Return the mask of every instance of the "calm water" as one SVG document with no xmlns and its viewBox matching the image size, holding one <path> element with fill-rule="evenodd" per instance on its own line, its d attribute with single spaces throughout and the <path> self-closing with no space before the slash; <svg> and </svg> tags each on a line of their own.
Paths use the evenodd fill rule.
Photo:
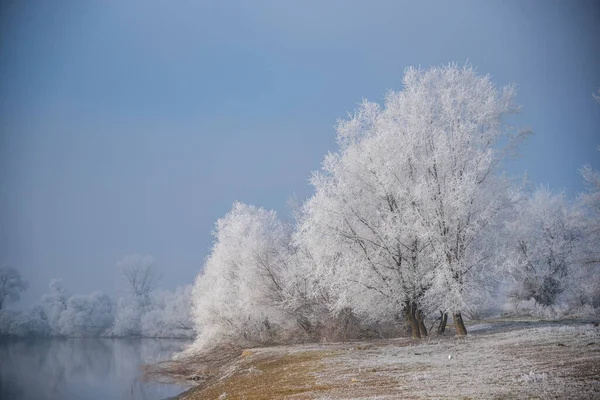
<svg viewBox="0 0 600 400">
<path fill-rule="evenodd" d="M 189 342 L 184 340 L 164 339 L 125 339 L 81 338 L 55 339 L 28 339 L 10 340 L 0 339 L 0 400 L 31 400 L 58 399 L 62 400 L 89 399 L 137 399 L 165 399 L 189 388 L 183 386 L 144 382 L 140 368 L 142 364 L 167 359 L 175 352 L 179 351 Z"/>
</svg>

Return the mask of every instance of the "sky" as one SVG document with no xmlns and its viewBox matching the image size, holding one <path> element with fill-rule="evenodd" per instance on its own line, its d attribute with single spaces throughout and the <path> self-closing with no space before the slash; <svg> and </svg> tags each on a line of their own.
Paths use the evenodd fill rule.
<svg viewBox="0 0 600 400">
<path fill-rule="evenodd" d="M 388 89 L 400 90 L 403 73 L 408 66 L 430 67 L 452 62 L 473 64 L 481 74 L 490 74 L 496 85 L 516 84 L 522 113 L 513 119 L 515 126 L 532 128 L 534 134 L 521 148 L 521 158 L 506 166 L 508 174 L 527 174 L 532 182 L 575 195 L 584 188 L 578 170 L 585 162 L 600 170 L 600 106 L 591 99 L 600 86 L 600 6 L 595 1 L 287 1 L 81 1 L 23 2 L 11 0 L 0 5 L 0 263 L 18 269 L 30 285 L 21 304 L 37 301 L 52 278 L 62 277 L 66 288 L 78 294 L 100 289 L 114 295 L 118 260 L 129 253 L 152 254 L 162 275 L 161 286 L 168 289 L 193 282 L 211 248 L 214 224 L 237 200 L 275 210 L 283 217 L 290 216 L 289 199 L 293 196 L 301 202 L 312 194 L 308 180 L 327 152 L 336 150 L 335 122 L 354 110 L 363 98 L 380 102 Z"/>
</svg>

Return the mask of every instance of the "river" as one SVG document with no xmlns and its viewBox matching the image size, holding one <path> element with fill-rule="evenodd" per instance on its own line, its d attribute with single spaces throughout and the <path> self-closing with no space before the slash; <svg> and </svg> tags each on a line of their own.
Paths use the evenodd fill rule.
<svg viewBox="0 0 600 400">
<path fill-rule="evenodd" d="M 137 400 L 156 400 L 168 398 L 189 388 L 185 386 L 164 384 L 153 382 L 145 382 L 142 378 L 141 365 L 170 358 L 173 353 L 181 350 L 190 341 L 173 339 L 52 338 L 0 339 L 0 399 L 5 400 L 76 400 L 92 399 Z"/>
</svg>

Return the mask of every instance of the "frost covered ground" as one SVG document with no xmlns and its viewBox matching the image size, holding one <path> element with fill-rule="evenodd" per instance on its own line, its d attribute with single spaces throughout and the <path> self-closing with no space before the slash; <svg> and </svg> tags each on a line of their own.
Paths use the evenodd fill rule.
<svg viewBox="0 0 600 400">
<path fill-rule="evenodd" d="M 265 399 L 278 398 L 301 399 L 432 399 L 454 398 L 469 399 L 493 398 L 512 399 L 530 398 L 587 399 L 600 398 L 600 328 L 588 321 L 537 322 L 491 321 L 485 324 L 471 325 L 469 337 L 459 339 L 450 334 L 444 337 L 435 336 L 418 342 L 408 338 L 316 345 L 286 346 L 245 350 L 242 356 L 232 363 L 223 367 L 216 378 L 181 395 L 180 399 Z"/>
</svg>

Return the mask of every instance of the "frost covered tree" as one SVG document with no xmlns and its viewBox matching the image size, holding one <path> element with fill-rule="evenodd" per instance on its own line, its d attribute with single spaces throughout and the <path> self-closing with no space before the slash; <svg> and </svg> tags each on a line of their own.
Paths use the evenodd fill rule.
<svg viewBox="0 0 600 400">
<path fill-rule="evenodd" d="M 193 337 L 195 333 L 193 327 L 193 322 L 191 316 L 191 300 L 192 286 L 188 285 L 183 287 L 179 287 L 173 292 L 162 290 L 156 291 L 153 296 L 153 307 L 141 317 L 141 328 L 143 336 L 148 337 Z"/>
<path fill-rule="evenodd" d="M 581 303 L 589 304 L 595 307 L 600 307 L 600 172 L 593 169 L 588 163 L 580 169 L 580 173 L 584 181 L 586 188 L 585 192 L 580 195 L 577 202 L 577 206 L 579 210 L 581 224 L 582 240 L 579 258 L 580 264 L 579 279 L 581 283 L 579 297 Z"/>
<path fill-rule="evenodd" d="M 586 187 L 586 192 L 582 193 L 579 199 L 579 205 L 585 215 L 589 216 L 590 218 L 586 227 L 586 235 L 597 240 L 600 238 L 600 172 L 595 170 L 588 163 L 580 169 L 580 173 L 583 179 Z M 596 248 L 596 252 L 589 255 L 589 262 L 600 264 L 600 250 Z M 598 149 L 600 152 L 600 147 Z"/>
<path fill-rule="evenodd" d="M 114 334 L 120 336 L 137 335 L 141 335 L 141 321 L 143 314 L 147 312 L 152 306 L 152 293 L 155 288 L 159 278 L 154 258 L 150 256 L 144 256 L 137 254 L 132 254 L 124 257 L 116 264 L 121 273 L 121 283 L 122 287 L 117 306 L 114 328 Z"/>
<path fill-rule="evenodd" d="M 30 312 L 28 323 L 31 327 L 33 333 L 40 330 L 39 326 L 47 325 L 49 335 L 68 336 L 97 336 L 103 334 L 114 324 L 114 311 L 113 302 L 108 295 L 101 292 L 94 292 L 88 295 L 73 295 L 63 287 L 62 279 L 52 279 L 49 285 L 49 293 L 42 297 L 39 312 Z"/>
<path fill-rule="evenodd" d="M 481 289 L 481 278 L 489 273 L 496 250 L 487 244 L 488 232 L 511 202 L 509 182 L 496 175 L 499 164 L 513 153 L 524 132 L 514 132 L 506 123 L 506 117 L 519 111 L 514 102 L 515 90 L 513 85 L 496 89 L 489 76 L 478 76 L 471 67 L 448 66 L 424 71 L 409 70 L 404 78 L 405 90 L 388 98 L 388 107 L 393 109 L 394 120 L 401 131 L 412 132 L 412 155 L 415 160 L 416 175 L 421 177 L 414 189 L 415 201 L 411 211 L 415 214 L 416 228 L 422 231 L 432 247 L 432 261 L 435 266 L 433 282 L 428 294 L 434 303 L 445 310 L 452 311 L 458 333 L 466 334 L 460 311 L 469 307 L 469 299 L 473 292 Z"/>
<path fill-rule="evenodd" d="M 96 291 L 88 295 L 74 295 L 68 298 L 66 304 L 66 308 L 62 311 L 58 320 L 59 334 L 67 336 L 97 336 L 105 334 L 112 325 L 114 321 L 114 313 L 113 302 L 109 296 L 101 292 Z"/>
<path fill-rule="evenodd" d="M 509 228 L 507 234 L 509 239 L 512 243 L 512 259 L 509 263 L 510 270 L 517 283 L 517 296 L 522 300 L 534 299 L 539 305 L 548 306 L 555 304 L 560 294 L 565 291 L 574 275 L 577 262 L 580 236 L 578 223 L 579 219 L 575 209 L 570 205 L 563 192 L 553 193 L 545 188 L 539 188 L 517 208 L 514 220 L 506 222 Z"/>
<path fill-rule="evenodd" d="M 23 336 L 46 336 L 50 335 L 50 330 L 44 309 L 39 305 L 37 305 L 26 311 L 4 310 L 0 314 L 0 335 Z"/>
<path fill-rule="evenodd" d="M 305 336 L 312 339 L 321 338 L 328 331 L 334 335 L 338 332 L 345 333 L 345 327 L 331 326 L 337 323 L 335 316 L 331 295 L 318 279 L 314 272 L 315 259 L 303 245 L 296 240 L 290 247 L 289 257 L 285 264 L 286 268 L 282 271 L 282 301 L 278 303 L 278 307 L 295 322 Z"/>
<path fill-rule="evenodd" d="M 586 190 L 579 196 L 577 203 L 581 220 L 581 230 L 582 236 L 581 247 L 579 256 L 580 268 L 578 272 L 580 285 L 578 295 L 579 303 L 592 305 L 594 307 L 600 307 L 600 171 L 594 170 L 590 164 L 586 164 L 579 171 L 584 181 Z M 598 89 L 597 94 L 594 94 L 594 99 L 600 104 L 600 89 Z M 600 151 L 600 145 L 597 150 Z"/>
<path fill-rule="evenodd" d="M 426 256 L 431 248 L 414 229 L 414 215 L 409 212 L 411 186 L 416 183 L 410 173 L 411 162 L 399 154 L 398 138 L 381 130 L 379 123 L 384 123 L 381 111 L 377 105 L 365 102 L 351 120 L 339 122 L 338 129 L 339 153 L 327 155 L 323 165 L 323 171 L 313 175 L 311 182 L 315 188 L 315 195 L 304 205 L 303 214 L 296 237 L 311 255 L 314 275 L 321 286 L 331 297 L 333 311 L 340 312 L 350 309 L 366 322 L 377 322 L 393 320 L 403 313 L 410 322 L 415 338 L 427 334 L 418 305 L 431 282 L 431 265 Z"/>
<path fill-rule="evenodd" d="M 72 337 L 91 336 L 124 336 L 139 335 L 151 337 L 193 337 L 195 333 L 191 317 L 191 286 L 180 287 L 172 292 L 164 290 L 152 291 L 143 296 L 143 301 L 136 301 L 133 288 L 120 298 L 119 308 L 115 306 L 115 302 L 106 294 L 100 291 L 95 291 L 89 294 L 72 294 L 66 290 L 60 279 L 53 279 L 49 285 L 49 292 L 43 296 L 39 303 L 25 311 L 3 310 L 0 314 L 0 335 L 31 336 L 68 336 Z"/>
<path fill-rule="evenodd" d="M 159 275 L 156 269 L 155 259 L 151 256 L 144 256 L 136 254 L 126 256 L 117 263 L 118 267 L 121 271 L 123 282 L 125 286 L 125 291 L 139 302 L 142 307 L 147 307 L 150 303 L 151 293 L 155 288 L 159 279 Z"/>
<path fill-rule="evenodd" d="M 27 282 L 23 280 L 19 272 L 13 268 L 9 267 L 0 267 L 0 311 L 8 304 L 20 300 L 20 293 L 26 290 L 28 286 Z"/>
<path fill-rule="evenodd" d="M 524 134 L 513 132 L 505 123 L 505 117 L 518 111 L 513 102 L 515 91 L 513 85 L 497 90 L 488 76 L 478 76 L 472 68 L 451 66 L 425 70 L 407 69 L 402 91 L 388 93 L 383 107 L 365 100 L 354 115 L 337 125 L 339 152 L 326 156 L 322 172 L 312 177 L 316 195 L 305 204 L 305 218 L 301 230 L 313 254 L 318 257 L 317 272 L 335 295 L 338 306 L 349 305 L 361 314 L 377 313 L 378 318 L 402 312 L 411 320 L 413 335 L 417 336 L 416 324 L 411 317 L 422 305 L 453 313 L 458 334 L 466 334 L 460 311 L 468 307 L 473 290 L 478 290 L 494 250 L 482 244 L 486 232 L 510 203 L 508 183 L 496 174 L 498 166 L 513 150 Z"/>
<path fill-rule="evenodd" d="M 60 320 L 62 312 L 67 309 L 67 302 L 71 295 L 63 286 L 61 279 L 54 279 L 50 281 L 49 288 L 49 293 L 42 297 L 41 304 L 45 314 L 51 335 L 59 335 L 61 332 Z"/>
<path fill-rule="evenodd" d="M 237 202 L 229 213 L 217 221 L 212 251 L 194 285 L 192 296 L 193 306 L 192 311 L 198 337 L 196 341 L 196 347 L 210 346 L 221 340 L 234 339 L 250 342 L 269 342 L 281 326 L 287 322 L 285 314 L 278 305 L 283 301 L 283 282 L 281 273 L 287 259 L 287 245 L 289 235 L 286 228 L 277 218 L 275 212 Z"/>
</svg>

